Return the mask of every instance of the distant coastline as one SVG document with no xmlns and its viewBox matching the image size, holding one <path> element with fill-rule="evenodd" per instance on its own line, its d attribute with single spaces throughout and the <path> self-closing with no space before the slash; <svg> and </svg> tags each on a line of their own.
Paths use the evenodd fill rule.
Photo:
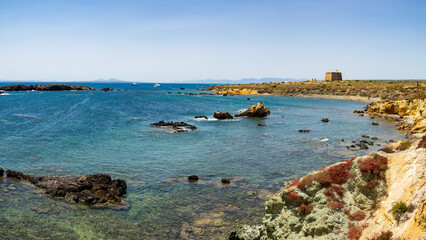
<svg viewBox="0 0 426 240">
<path fill-rule="evenodd" d="M 422 98 L 426 95 L 426 81 L 380 81 L 366 80 L 362 81 L 358 80 L 346 80 L 344 81 L 316 81 L 294 82 L 275 82 L 256 84 L 213 85 L 208 88 L 208 90 L 220 95 L 267 95 L 297 97 L 322 98 L 357 101 L 369 103 L 384 100 L 406 100 Z"/>
</svg>

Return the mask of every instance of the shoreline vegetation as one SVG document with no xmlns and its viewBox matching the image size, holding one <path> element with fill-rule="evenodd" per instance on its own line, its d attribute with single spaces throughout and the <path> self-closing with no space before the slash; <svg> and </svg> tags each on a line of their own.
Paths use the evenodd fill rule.
<svg viewBox="0 0 426 240">
<path fill-rule="evenodd" d="M 367 80 L 346 80 L 342 81 L 316 81 L 294 82 L 276 82 L 256 84 L 211 85 L 207 90 L 220 95 L 266 95 L 296 97 L 323 98 L 358 101 L 367 103 L 376 102 L 382 100 L 410 100 L 419 98 L 423 98 L 426 94 L 426 81 L 389 81 Z"/>
</svg>

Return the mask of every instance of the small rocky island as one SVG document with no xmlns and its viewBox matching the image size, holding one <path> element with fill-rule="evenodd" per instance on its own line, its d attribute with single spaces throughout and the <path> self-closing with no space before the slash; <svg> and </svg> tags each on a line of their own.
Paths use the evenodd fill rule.
<svg viewBox="0 0 426 240">
<path fill-rule="evenodd" d="M 19 84 L 17 85 L 9 85 L 0 87 L 0 90 L 7 91 L 74 91 L 92 91 L 96 90 L 94 88 L 80 85 L 57 84 L 43 84 L 29 85 Z"/>
<path fill-rule="evenodd" d="M 127 186 L 125 181 L 120 179 L 111 179 L 110 175 L 104 174 L 87 175 L 76 177 L 61 177 L 39 176 L 32 176 L 23 174 L 23 173 L 7 169 L 6 172 L 6 178 L 30 183 L 33 185 L 44 190 L 47 195 L 57 198 L 63 198 L 76 203 L 80 203 L 88 205 L 96 205 L 100 206 L 108 204 L 119 204 L 123 202 L 122 198 L 126 193 Z M 2 178 L 5 170 L 0 167 L 0 178 Z"/>
<path fill-rule="evenodd" d="M 245 111 L 240 114 L 235 115 L 235 117 L 265 117 L 268 115 L 270 115 L 270 111 L 269 108 L 264 106 L 262 102 L 260 102 L 256 104 L 258 105 L 253 105 L 251 106 Z"/>
<path fill-rule="evenodd" d="M 172 122 L 174 121 L 169 122 L 165 122 L 162 120 L 163 121 L 158 121 L 160 122 L 150 124 L 150 126 L 159 127 L 163 127 L 170 128 L 172 133 L 186 132 L 196 130 L 197 128 L 196 126 L 188 124 L 184 122 Z"/>
</svg>

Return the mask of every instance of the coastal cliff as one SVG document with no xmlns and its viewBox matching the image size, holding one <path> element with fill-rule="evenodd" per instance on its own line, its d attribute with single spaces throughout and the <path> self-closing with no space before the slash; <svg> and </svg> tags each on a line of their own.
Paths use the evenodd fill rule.
<svg viewBox="0 0 426 240">
<path fill-rule="evenodd" d="M 348 239 L 352 240 L 361 239 L 379 239 L 373 237 L 382 236 L 405 237 L 405 239 L 424 239 L 426 235 L 426 175 L 426 151 L 425 147 L 426 136 L 414 141 L 409 149 L 395 153 L 388 153 L 380 151 L 340 162 L 311 173 L 286 185 L 266 202 L 266 212 L 262 225 L 253 227 L 249 226 L 244 226 L 236 232 L 232 233 L 230 239 Z M 402 202 L 411 209 L 395 214 L 395 204 Z M 386 147 L 394 151 L 399 151 L 400 142 Z"/>
<path fill-rule="evenodd" d="M 265 204 L 266 210 L 262 225 L 254 226 L 245 226 L 230 235 L 230 239 L 260 240 L 271 239 L 343 239 L 354 240 L 407 239 L 422 240 L 426 238 L 426 109 L 425 99 L 416 99 L 412 100 L 386 101 L 369 104 L 366 109 L 368 114 L 394 120 L 399 125 L 398 129 L 410 131 L 410 139 L 390 144 L 376 152 L 346 160 L 313 172 L 301 178 L 285 184 L 283 188 L 272 196 Z"/>
<path fill-rule="evenodd" d="M 368 105 L 367 113 L 390 119 L 397 120 L 399 125 L 398 130 L 407 130 L 413 133 L 421 133 L 426 131 L 426 104 L 425 99 L 415 99 L 413 100 L 385 101 L 373 103 Z"/>
</svg>

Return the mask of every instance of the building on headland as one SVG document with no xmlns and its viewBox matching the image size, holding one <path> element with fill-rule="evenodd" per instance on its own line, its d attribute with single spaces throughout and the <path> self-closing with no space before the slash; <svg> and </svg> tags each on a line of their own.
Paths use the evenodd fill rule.
<svg viewBox="0 0 426 240">
<path fill-rule="evenodd" d="M 339 73 L 336 69 L 336 72 L 326 72 L 325 77 L 325 81 L 342 81 L 342 75 L 340 71 Z"/>
</svg>

